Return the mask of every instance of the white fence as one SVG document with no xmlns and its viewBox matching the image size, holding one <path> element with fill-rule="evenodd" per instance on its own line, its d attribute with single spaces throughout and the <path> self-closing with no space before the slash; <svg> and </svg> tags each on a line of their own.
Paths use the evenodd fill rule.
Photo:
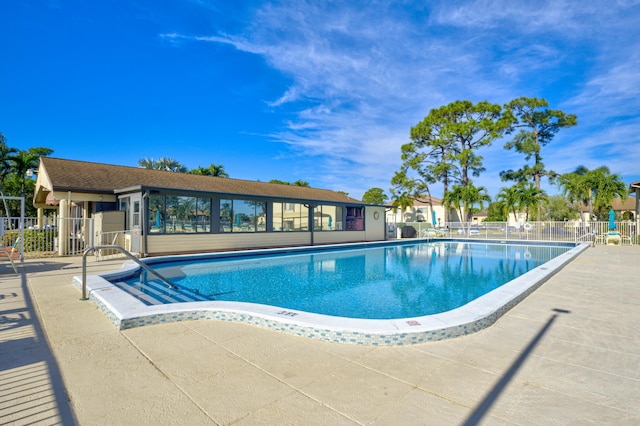
<svg viewBox="0 0 640 426">
<path fill-rule="evenodd" d="M 15 256 L 30 258 L 76 255 L 82 254 L 85 248 L 93 244 L 93 219 L 71 218 L 65 219 L 44 217 L 39 225 L 36 218 L 24 218 L 22 225 L 20 217 L 10 217 L 2 219 L 2 227 L 1 246 L 11 251 Z M 21 227 L 23 231 L 21 236 Z"/>
<path fill-rule="evenodd" d="M 119 245 L 135 255 L 141 250 L 141 234 L 140 230 L 94 233 L 93 219 L 71 218 L 63 220 L 59 218 L 44 218 L 39 227 L 36 218 L 25 218 L 23 226 L 24 237 L 20 239 L 20 217 L 0 218 L 0 246 L 9 252 L 16 258 L 33 258 L 81 255 L 87 247 L 99 245 Z M 401 229 L 407 225 L 416 230 L 412 238 L 464 238 L 494 240 L 567 241 L 569 242 L 583 241 L 599 243 L 606 243 L 609 230 L 609 221 L 599 222 L 532 222 L 515 226 L 502 222 L 464 223 L 454 222 L 435 227 L 428 222 L 394 223 L 387 223 L 388 239 L 401 238 Z M 640 244 L 640 222 L 630 222 L 615 222 L 615 231 L 620 232 L 620 244 Z M 118 251 L 104 249 L 94 252 L 98 260 L 120 256 Z"/>
<path fill-rule="evenodd" d="M 141 243 L 139 230 L 97 233 L 95 229 L 93 219 L 71 218 L 43 218 L 39 226 L 36 218 L 25 218 L 23 225 L 23 238 L 20 233 L 20 217 L 0 218 L 0 246 L 13 255 L 13 258 L 35 258 L 82 255 L 87 248 L 98 245 L 118 245 L 135 255 L 140 251 Z M 103 249 L 94 251 L 97 260 L 123 256 L 116 250 Z"/>
<path fill-rule="evenodd" d="M 502 222 L 465 223 L 453 222 L 438 227 L 426 222 L 412 222 L 392 224 L 387 224 L 388 238 L 403 238 L 402 228 L 409 226 L 416 230 L 413 238 L 454 238 L 498 240 L 564 241 L 571 242 L 588 241 L 586 242 L 606 243 L 609 230 L 609 221 L 591 222 L 548 222 L 529 222 L 515 226 Z M 638 233 L 640 227 L 637 222 L 615 222 L 615 231 L 620 233 L 622 244 L 640 244 L 640 239 Z M 410 233 L 405 230 L 404 238 L 411 238 Z"/>
</svg>

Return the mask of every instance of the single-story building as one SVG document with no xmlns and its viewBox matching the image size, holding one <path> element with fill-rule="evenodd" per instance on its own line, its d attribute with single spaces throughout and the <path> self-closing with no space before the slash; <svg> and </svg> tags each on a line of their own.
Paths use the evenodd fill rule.
<svg viewBox="0 0 640 426">
<path fill-rule="evenodd" d="M 329 190 L 172 172 L 47 157 L 41 157 L 33 201 L 38 210 L 38 219 L 43 218 L 43 209 L 57 209 L 60 220 L 59 237 L 76 233 L 64 221 L 68 218 L 96 218 L 107 212 L 122 211 L 122 228 L 140 237 L 140 252 L 143 256 L 228 250 L 385 240 L 385 206 L 371 206 L 337 192 Z M 62 243 L 58 254 L 67 254 Z"/>
</svg>

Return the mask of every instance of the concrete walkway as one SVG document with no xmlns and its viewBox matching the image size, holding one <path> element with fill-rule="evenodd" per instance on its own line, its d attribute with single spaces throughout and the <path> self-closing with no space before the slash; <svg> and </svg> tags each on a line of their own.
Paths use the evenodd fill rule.
<svg viewBox="0 0 640 426">
<path fill-rule="evenodd" d="M 371 347 L 335 344 L 301 338 L 241 324 L 212 321 L 185 322 L 117 331 L 91 302 L 79 302 L 80 293 L 71 283 L 72 276 L 81 275 L 81 259 L 49 259 L 28 261 L 19 265 L 16 276 L 7 262 L 0 264 L 0 424 L 163 425 L 276 425 L 455 425 L 462 424 L 521 425 L 585 424 L 640 425 L 640 246 L 597 246 L 586 251 L 491 327 L 479 333 L 461 338 L 407 347 Z M 89 274 L 119 268 L 123 261 L 90 262 Z"/>
</svg>

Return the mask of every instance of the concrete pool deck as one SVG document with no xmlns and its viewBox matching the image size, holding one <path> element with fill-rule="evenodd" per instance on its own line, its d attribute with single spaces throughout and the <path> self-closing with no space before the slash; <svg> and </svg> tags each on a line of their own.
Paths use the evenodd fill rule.
<svg viewBox="0 0 640 426">
<path fill-rule="evenodd" d="M 73 276 L 81 275 L 81 258 L 33 259 L 20 264 L 15 275 L 8 262 L 0 263 L 0 424 L 183 424 L 402 425 L 509 424 L 640 424 L 640 246 L 598 246 L 588 249 L 490 327 L 475 334 L 449 340 L 402 347 L 381 347 L 339 344 L 307 339 L 244 324 L 202 320 L 149 326 L 119 331 L 93 303 L 79 301 L 80 293 L 71 283 Z M 123 260 L 98 262 L 89 261 L 88 274 L 119 268 Z"/>
</svg>

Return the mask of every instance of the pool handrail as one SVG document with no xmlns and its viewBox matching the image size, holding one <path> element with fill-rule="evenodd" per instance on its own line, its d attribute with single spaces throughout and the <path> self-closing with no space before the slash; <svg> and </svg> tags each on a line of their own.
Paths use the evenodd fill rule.
<svg viewBox="0 0 640 426">
<path fill-rule="evenodd" d="M 593 247 L 595 247 L 596 242 L 597 238 L 597 233 L 595 232 L 589 232 L 587 233 L 576 237 L 575 240 L 577 242 L 585 242 L 585 240 L 591 242 Z"/>
<path fill-rule="evenodd" d="M 176 290 L 179 288 L 168 279 L 142 262 L 128 251 L 119 245 L 98 245 L 89 247 L 84 251 L 82 259 L 82 296 L 80 300 L 89 300 L 86 293 L 86 284 L 87 280 L 86 275 L 86 257 L 88 253 L 97 249 L 113 249 L 117 250 L 135 262 L 148 272 L 155 275 L 168 285 L 172 289 Z"/>
</svg>

